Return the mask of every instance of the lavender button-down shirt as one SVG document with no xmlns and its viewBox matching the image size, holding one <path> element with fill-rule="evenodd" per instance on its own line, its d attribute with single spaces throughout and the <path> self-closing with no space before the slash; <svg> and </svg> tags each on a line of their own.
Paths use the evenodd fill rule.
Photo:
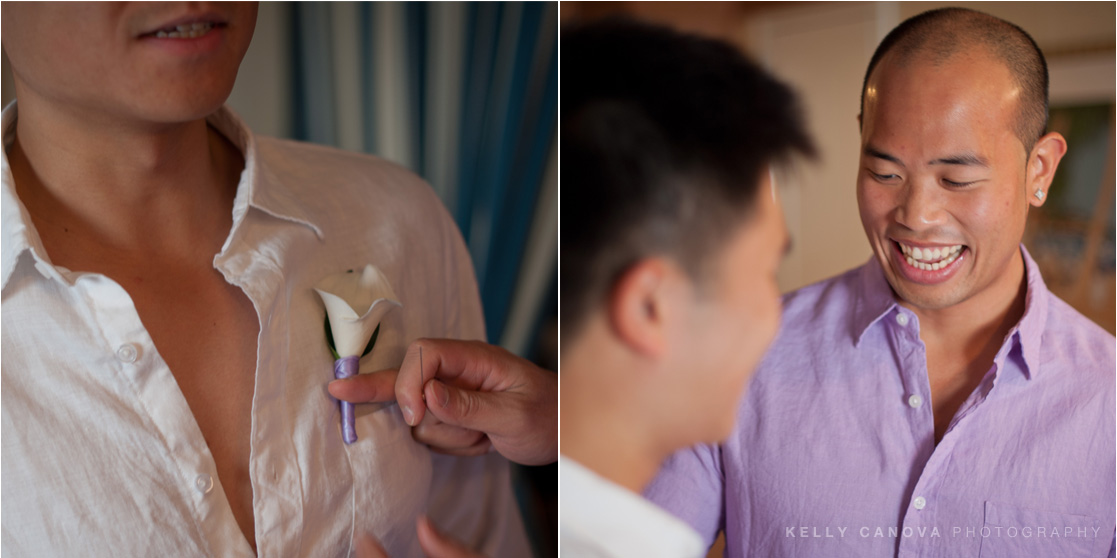
<svg viewBox="0 0 1117 558">
<path fill-rule="evenodd" d="M 845 274 L 786 295 L 782 331 L 756 374 L 739 409 L 737 429 L 722 446 L 700 446 L 672 456 L 645 495 L 696 528 L 709 544 L 724 529 L 728 556 L 877 557 L 1080 557 L 1113 555 L 1115 516 L 1115 339 L 1047 291 L 1034 260 L 1023 250 L 1027 276 L 1026 313 L 1008 334 L 984 380 L 959 409 L 940 443 L 936 446 L 925 346 L 919 336 L 919 321 L 913 313 L 897 304 L 876 259 Z"/>
</svg>

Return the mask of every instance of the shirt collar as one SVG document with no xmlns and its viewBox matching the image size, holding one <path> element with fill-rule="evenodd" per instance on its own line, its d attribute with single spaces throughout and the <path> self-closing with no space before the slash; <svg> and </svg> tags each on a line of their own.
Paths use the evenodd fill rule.
<svg viewBox="0 0 1117 558">
<path fill-rule="evenodd" d="M 0 288 L 5 287 L 19 259 L 24 252 L 30 252 L 37 268 L 44 269 L 50 266 L 39 236 L 33 225 L 25 207 L 18 198 L 7 154 L 7 149 L 15 139 L 16 104 L 13 100 L 0 114 L 0 134 L 2 134 L 3 148 L 0 152 Z"/>
<path fill-rule="evenodd" d="M 320 227 L 309 218 L 287 188 L 282 187 L 283 177 L 277 176 L 261 165 L 255 137 L 245 124 L 229 108 L 223 107 L 207 118 L 207 123 L 228 139 L 242 154 L 245 165 L 241 175 L 233 209 L 233 232 L 242 225 L 251 206 L 277 218 L 301 224 L 311 228 L 320 239 L 323 235 Z M 41 243 L 41 239 L 16 191 L 6 151 L 14 139 L 18 108 L 13 100 L 0 114 L 0 131 L 3 141 L 3 148 L 0 152 L 0 231 L 2 246 L 0 253 L 0 289 L 5 287 L 23 253 L 29 251 L 39 271 L 48 276 L 58 274 Z M 222 250 L 228 249 L 234 234 L 230 234 Z"/>
<path fill-rule="evenodd" d="M 1042 335 L 1046 325 L 1050 292 L 1047 288 L 1037 265 L 1022 243 L 1020 247 L 1025 266 L 1026 280 L 1025 311 L 1020 320 L 1007 336 L 1006 341 L 1020 344 L 1024 362 L 1025 373 L 1030 378 L 1034 376 L 1038 369 Z M 874 257 L 858 271 L 858 287 L 850 324 L 855 346 L 859 346 L 867 330 L 874 324 L 890 313 L 898 305 L 878 260 Z"/>
<path fill-rule="evenodd" d="M 850 324 L 855 346 L 859 346 L 867 330 L 875 323 L 892 311 L 898 305 L 893 295 L 892 289 L 885 276 L 878 260 L 874 256 L 856 272 L 858 276 L 854 305 Z"/>
<path fill-rule="evenodd" d="M 291 194 L 291 188 L 283 188 L 284 177 L 278 176 L 261 162 L 257 142 L 255 136 L 239 117 L 226 107 L 223 107 L 207 118 L 207 123 L 227 138 L 241 152 L 244 159 L 244 165 L 233 207 L 233 233 L 241 226 L 251 206 L 277 218 L 310 227 L 321 240 L 323 236 L 321 228 L 310 219 L 298 201 Z M 227 249 L 234 234 L 230 234 L 223 249 Z"/>
<path fill-rule="evenodd" d="M 1025 311 L 1020 321 L 1010 335 L 1016 337 L 1021 346 L 1025 368 L 1025 372 L 1031 379 L 1038 372 L 1040 361 L 1040 350 L 1044 331 L 1046 327 L 1049 305 L 1050 293 L 1043 279 L 1038 266 L 1022 243 L 1021 250 L 1025 265 L 1026 285 Z"/>
<path fill-rule="evenodd" d="M 560 456 L 560 488 L 564 509 L 561 525 L 562 538 L 582 548 L 577 550 L 597 550 L 591 554 L 605 556 L 669 556 L 673 557 L 704 556 L 705 545 L 700 535 L 688 524 L 637 494 L 601 476 L 569 457 Z"/>
</svg>

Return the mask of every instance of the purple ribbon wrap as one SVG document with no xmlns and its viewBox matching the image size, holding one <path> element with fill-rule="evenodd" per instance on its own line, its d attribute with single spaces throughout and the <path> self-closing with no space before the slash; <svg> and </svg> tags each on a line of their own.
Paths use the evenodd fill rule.
<svg viewBox="0 0 1117 558">
<path fill-rule="evenodd" d="M 347 444 L 353 444 L 357 439 L 355 428 L 355 423 L 354 408 L 353 404 L 345 401 L 339 401 L 341 418 L 341 428 L 343 441 Z M 334 364 L 334 373 L 335 379 L 343 379 L 355 376 L 359 371 L 359 356 L 348 356 L 336 360 Z"/>
</svg>

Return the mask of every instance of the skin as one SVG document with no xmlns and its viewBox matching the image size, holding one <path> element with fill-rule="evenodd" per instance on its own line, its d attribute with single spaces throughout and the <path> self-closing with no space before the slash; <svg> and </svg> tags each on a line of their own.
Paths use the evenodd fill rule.
<svg viewBox="0 0 1117 558">
<path fill-rule="evenodd" d="M 562 418 L 561 446 L 563 454 L 620 485 L 639 493 L 651 479 L 664 459 L 676 450 L 701 442 L 718 442 L 729 435 L 734 425 L 737 405 L 747 382 L 779 328 L 780 302 L 775 276 L 788 239 L 779 204 L 765 174 L 752 219 L 739 226 L 713 256 L 709 274 L 698 284 L 669 257 L 650 257 L 629 268 L 614 285 L 607 303 L 589 318 L 581 334 L 563 343 Z"/>
<path fill-rule="evenodd" d="M 1004 338 L 1024 313 L 1025 269 L 1019 246 L 1030 207 L 1044 204 L 1033 194 L 1047 191 L 1067 144 L 1057 132 L 1045 135 L 1029 151 L 1014 133 L 1018 91 L 1006 67 L 979 48 L 972 48 L 938 65 L 918 58 L 898 63 L 891 54 L 885 57 L 868 81 L 862 123 L 862 152 L 857 182 L 857 195 L 864 231 L 899 302 L 919 317 L 920 335 L 926 346 L 937 440 L 941 440 L 960 405 L 982 380 Z M 964 244 L 964 250 L 945 280 L 927 281 L 914 277 L 895 243 L 926 248 Z"/>
<path fill-rule="evenodd" d="M 218 109 L 228 95 L 255 25 L 256 4 L 232 3 L 7 3 L 2 4 L 3 45 L 12 63 L 18 107 L 15 142 L 7 150 L 17 190 L 52 262 L 76 272 L 100 273 L 117 282 L 128 293 L 161 358 L 170 368 L 214 457 L 219 484 L 246 539 L 255 548 L 251 484 L 248 466 L 258 330 L 256 311 L 240 289 L 226 282 L 212 264 L 231 228 L 231 208 L 243 161 L 235 148 L 205 124 L 204 118 Z M 226 23 L 207 38 L 173 44 L 146 37 L 146 33 L 201 13 Z"/>
<path fill-rule="evenodd" d="M 427 517 L 421 515 L 417 520 L 417 534 L 421 547 L 428 558 L 481 558 L 481 555 L 471 551 L 458 542 L 439 531 Z M 388 554 L 376 538 L 366 534 L 357 539 L 355 547 L 355 555 L 359 558 L 388 558 Z"/>
</svg>

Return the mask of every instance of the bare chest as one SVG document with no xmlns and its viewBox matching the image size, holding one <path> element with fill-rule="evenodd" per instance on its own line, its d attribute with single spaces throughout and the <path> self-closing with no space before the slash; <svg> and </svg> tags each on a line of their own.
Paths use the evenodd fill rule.
<svg viewBox="0 0 1117 558">
<path fill-rule="evenodd" d="M 158 271 L 119 273 L 115 278 L 131 295 L 141 320 L 151 336 L 156 348 L 173 375 L 213 456 L 221 484 L 242 532 L 254 546 L 251 478 L 249 472 L 252 403 L 255 387 L 256 356 L 259 327 L 257 316 L 251 302 L 238 287 L 228 284 L 216 270 L 203 268 L 197 271 L 169 266 L 152 266 Z"/>
<path fill-rule="evenodd" d="M 964 402 L 981 383 L 992 361 L 992 357 L 986 359 L 984 354 L 973 359 L 950 351 L 927 351 L 927 367 L 933 407 L 936 443 L 941 440 L 947 429 Z"/>
</svg>

